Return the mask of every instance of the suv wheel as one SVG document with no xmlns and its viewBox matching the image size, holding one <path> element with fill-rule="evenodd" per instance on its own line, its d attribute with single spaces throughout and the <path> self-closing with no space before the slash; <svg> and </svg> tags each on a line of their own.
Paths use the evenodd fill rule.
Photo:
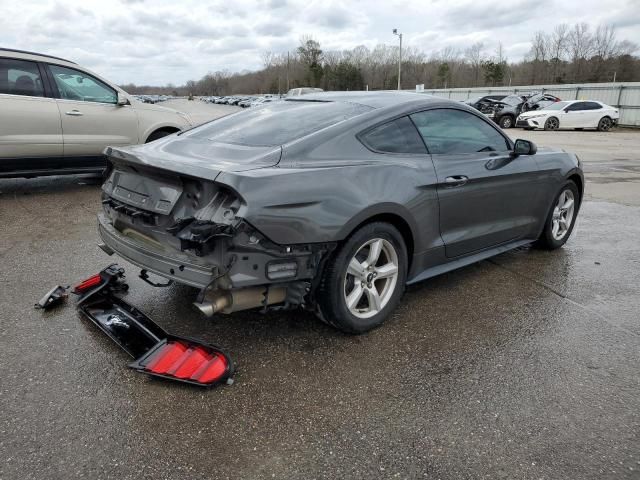
<svg viewBox="0 0 640 480">
<path fill-rule="evenodd" d="M 174 133 L 173 131 L 163 130 L 158 130 L 154 132 L 147 138 L 147 139 L 145 143 L 148 143 L 159 139 Z"/>
<path fill-rule="evenodd" d="M 510 115 L 506 115 L 502 117 L 501 117 L 499 121 L 499 126 L 503 129 L 511 128 L 513 125 L 513 119 Z"/>
<path fill-rule="evenodd" d="M 365 226 L 351 235 L 333 255 L 326 266 L 317 294 L 320 319 L 347 333 L 363 333 L 380 325 L 398 304 L 405 288 L 407 264 L 407 250 L 402 236 L 397 229 L 388 223 L 376 222 Z"/>
</svg>

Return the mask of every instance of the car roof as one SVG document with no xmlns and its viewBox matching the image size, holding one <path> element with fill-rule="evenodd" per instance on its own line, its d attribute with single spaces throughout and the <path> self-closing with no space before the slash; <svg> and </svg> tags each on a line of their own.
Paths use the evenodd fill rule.
<svg viewBox="0 0 640 480">
<path fill-rule="evenodd" d="M 398 91 L 360 91 L 356 92 L 331 92 L 313 93 L 294 98 L 287 99 L 284 101 L 299 101 L 336 102 L 355 103 L 371 107 L 375 109 L 393 106 L 405 103 L 420 101 L 426 103 L 440 103 L 447 100 L 426 94 L 412 92 Z"/>
<path fill-rule="evenodd" d="M 40 53 L 16 49 L 0 48 L 0 56 L 9 56 L 13 58 L 23 59 L 28 60 L 43 61 L 47 62 L 53 60 L 61 61 L 73 65 L 77 65 L 75 62 L 59 57 Z"/>
</svg>

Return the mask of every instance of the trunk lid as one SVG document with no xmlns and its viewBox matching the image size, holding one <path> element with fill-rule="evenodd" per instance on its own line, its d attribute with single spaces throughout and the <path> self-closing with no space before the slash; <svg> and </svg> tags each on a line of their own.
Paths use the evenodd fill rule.
<svg viewBox="0 0 640 480">
<path fill-rule="evenodd" d="M 184 136 L 177 136 L 173 135 L 145 145 L 122 147 L 107 147 L 105 153 L 115 165 L 121 162 L 180 174 L 213 181 L 222 172 L 239 172 L 274 166 L 279 163 L 281 155 L 281 146 L 252 146 L 215 142 L 210 140 Z"/>
</svg>

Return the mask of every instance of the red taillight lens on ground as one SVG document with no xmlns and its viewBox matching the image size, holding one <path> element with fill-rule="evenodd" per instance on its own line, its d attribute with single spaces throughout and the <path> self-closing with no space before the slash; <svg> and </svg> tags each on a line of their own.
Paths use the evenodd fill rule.
<svg viewBox="0 0 640 480">
<path fill-rule="evenodd" d="M 74 293 L 79 294 L 78 309 L 134 359 L 128 366 L 138 372 L 166 379 L 206 387 L 225 381 L 231 385 L 234 368 L 231 358 L 218 347 L 192 339 L 171 335 L 142 312 L 122 299 L 116 294 L 128 291 L 128 286 L 124 281 L 124 270 L 113 263 L 98 274 L 84 280 L 75 287 Z"/>
<path fill-rule="evenodd" d="M 86 292 L 100 285 L 103 281 L 102 276 L 98 273 L 84 280 L 80 283 L 74 287 L 73 293 L 77 294 L 81 294 Z"/>
<path fill-rule="evenodd" d="M 228 378 L 230 374 L 230 365 L 224 354 L 207 345 L 195 343 L 181 339 L 172 339 L 160 344 L 148 354 L 129 366 L 143 373 L 170 379 L 179 380 L 203 386 L 207 386 Z"/>
</svg>

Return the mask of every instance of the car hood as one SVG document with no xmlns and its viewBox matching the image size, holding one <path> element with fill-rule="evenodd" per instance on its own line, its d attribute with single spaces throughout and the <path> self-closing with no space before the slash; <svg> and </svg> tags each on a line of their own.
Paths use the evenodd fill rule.
<svg viewBox="0 0 640 480">
<path fill-rule="evenodd" d="M 282 151 L 280 146 L 251 146 L 213 142 L 207 139 L 202 139 L 174 135 L 143 145 L 124 147 L 107 147 L 104 153 L 108 156 L 113 163 L 124 163 L 143 166 L 210 180 L 214 180 L 222 172 L 240 172 L 273 166 L 279 163 Z"/>
</svg>

